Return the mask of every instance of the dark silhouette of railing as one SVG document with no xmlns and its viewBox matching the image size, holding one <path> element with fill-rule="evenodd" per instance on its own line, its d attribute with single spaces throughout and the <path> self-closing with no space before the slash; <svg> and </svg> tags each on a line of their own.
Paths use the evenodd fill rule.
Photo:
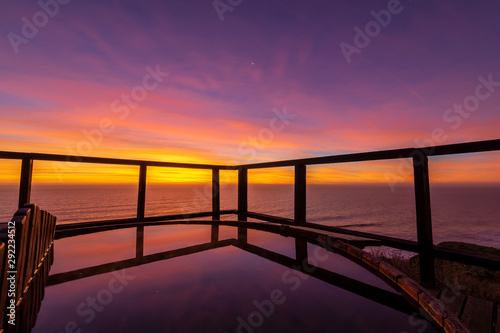
<svg viewBox="0 0 500 333">
<path fill-rule="evenodd" d="M 213 220 L 220 220 L 220 216 L 226 214 L 237 214 L 239 221 L 247 221 L 248 217 L 275 223 L 295 225 L 344 234 L 380 240 L 383 245 L 419 253 L 420 272 L 421 284 L 429 286 L 434 285 L 434 257 L 500 270 L 500 257 L 441 247 L 433 244 L 428 157 L 494 151 L 500 151 L 500 139 L 494 140 L 418 148 L 408 148 L 290 160 L 231 166 L 147 161 L 31 153 L 0 152 L 0 159 L 22 160 L 19 199 L 19 207 L 30 202 L 33 167 L 33 161 L 51 161 L 108 164 L 139 167 L 137 210 L 136 218 L 57 225 L 57 234 L 76 232 L 89 232 L 120 224 L 127 225 L 135 223 L 151 223 L 157 221 L 162 221 L 211 216 Z M 345 163 L 410 158 L 413 163 L 416 212 L 417 242 L 398 238 L 307 222 L 306 205 L 306 172 L 309 165 Z M 212 171 L 212 212 L 145 217 L 145 205 L 147 174 L 148 167 L 207 169 Z M 260 168 L 274 168 L 276 167 L 294 167 L 295 172 L 294 191 L 294 220 L 248 211 L 248 170 Z M 220 211 L 220 170 L 238 170 L 238 209 Z M 244 235 L 244 228 L 239 231 Z"/>
</svg>

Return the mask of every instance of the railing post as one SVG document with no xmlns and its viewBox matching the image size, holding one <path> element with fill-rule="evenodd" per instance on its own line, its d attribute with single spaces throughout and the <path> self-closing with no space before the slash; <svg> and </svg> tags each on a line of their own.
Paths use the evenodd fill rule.
<svg viewBox="0 0 500 333">
<path fill-rule="evenodd" d="M 23 158 L 22 160 L 21 173 L 20 184 L 19 197 L 18 208 L 22 208 L 26 204 L 30 203 L 31 189 L 32 182 L 33 160 L 29 158 Z"/>
<path fill-rule="evenodd" d="M 296 224 L 301 224 L 306 222 L 306 165 L 300 164 L 295 166 L 295 172 L 294 195 L 294 219 Z"/>
<path fill-rule="evenodd" d="M 248 169 L 244 168 L 240 168 L 238 171 L 238 221 L 247 221 L 248 201 Z"/>
<path fill-rule="evenodd" d="M 417 237 L 419 249 L 420 283 L 427 287 L 433 287 L 435 284 L 435 279 L 434 258 L 432 255 L 432 248 L 433 244 L 430 190 L 429 180 L 428 157 L 420 150 L 415 150 L 413 154 L 414 182 L 416 210 L 417 230 Z"/>
<path fill-rule="evenodd" d="M 145 215 L 145 206 L 146 192 L 147 170 L 147 165 L 143 164 L 140 165 L 139 185 L 138 194 L 137 215 L 137 219 L 142 220 L 140 219 L 144 219 Z"/>
<path fill-rule="evenodd" d="M 212 219 L 215 220 L 220 220 L 220 182 L 219 169 L 212 169 L 212 211 L 213 215 Z"/>
<path fill-rule="evenodd" d="M 248 203 L 248 169 L 244 168 L 239 168 L 238 171 L 238 221 L 247 221 Z M 246 243 L 247 241 L 247 228 L 242 227 L 238 227 L 238 241 Z"/>
</svg>

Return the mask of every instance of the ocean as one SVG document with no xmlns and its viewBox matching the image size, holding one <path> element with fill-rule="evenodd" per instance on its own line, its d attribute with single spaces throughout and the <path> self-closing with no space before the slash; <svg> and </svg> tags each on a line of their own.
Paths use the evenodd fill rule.
<svg viewBox="0 0 500 333">
<path fill-rule="evenodd" d="M 393 193 L 388 185 L 309 185 L 307 189 L 307 220 L 311 222 L 412 240 L 416 240 L 415 206 L 412 186 L 399 185 Z M 500 185 L 431 185 L 433 235 L 435 244 L 445 241 L 462 241 L 487 246 L 500 247 Z M 31 201 L 55 215 L 61 224 L 68 223 L 134 217 L 136 213 L 137 185 L 33 185 Z M 211 186 L 207 185 L 152 184 L 147 186 L 146 209 L 146 216 L 174 214 L 186 214 L 211 210 Z M 293 219 L 293 185 L 272 185 L 250 184 L 248 193 L 249 201 L 249 210 Z M 3 185 L 0 189 L 0 221 L 9 221 L 17 207 L 18 187 Z M 237 186 L 232 184 L 221 186 L 221 209 L 237 209 Z M 228 216 L 223 219 L 235 219 L 235 216 Z"/>
</svg>

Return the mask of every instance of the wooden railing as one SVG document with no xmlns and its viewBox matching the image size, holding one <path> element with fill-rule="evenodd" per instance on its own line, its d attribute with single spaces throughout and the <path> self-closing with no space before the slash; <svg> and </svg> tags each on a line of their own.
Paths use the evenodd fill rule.
<svg viewBox="0 0 500 333">
<path fill-rule="evenodd" d="M 328 231 L 380 240 L 385 245 L 419 253 L 420 261 L 421 284 L 432 285 L 434 281 L 434 258 L 439 258 L 487 267 L 500 270 L 500 257 L 446 248 L 433 244 L 432 227 L 431 200 L 429 186 L 429 169 L 428 160 L 429 156 L 465 154 L 500 150 L 500 139 L 494 140 L 418 148 L 410 148 L 338 155 L 231 166 L 147 161 L 30 153 L 0 152 L 0 159 L 22 160 L 19 199 L 19 207 L 30 202 L 33 167 L 33 161 L 54 161 L 139 166 L 137 209 L 137 218 L 106 221 L 99 221 L 59 225 L 58 232 L 70 233 L 71 229 L 77 230 L 104 227 L 121 223 L 149 222 L 209 216 L 218 221 L 223 214 L 237 214 L 239 221 L 247 221 L 247 217 L 275 223 L 298 225 Z M 311 165 L 345 163 L 386 160 L 392 159 L 412 159 L 416 210 L 417 242 L 370 233 L 351 230 L 307 222 L 306 200 L 307 166 Z M 186 214 L 145 217 L 145 204 L 148 167 L 207 169 L 212 171 L 212 212 L 196 212 L 186 217 Z M 274 168 L 276 167 L 294 167 L 295 172 L 294 191 L 294 220 L 248 211 L 248 170 L 260 168 Z M 238 170 L 238 210 L 220 211 L 220 170 Z"/>
<path fill-rule="evenodd" d="M 29 332 L 34 326 L 44 293 L 44 289 L 48 279 L 50 267 L 53 261 L 53 247 L 56 225 L 56 218 L 35 205 L 28 204 L 16 211 L 10 223 L 0 223 L 0 270 L 1 284 L 0 305 L 1 313 L 5 313 L 0 319 L 0 332 Z"/>
</svg>

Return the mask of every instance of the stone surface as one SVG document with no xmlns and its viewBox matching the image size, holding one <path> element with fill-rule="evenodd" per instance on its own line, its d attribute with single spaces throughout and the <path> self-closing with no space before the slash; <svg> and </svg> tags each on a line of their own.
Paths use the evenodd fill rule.
<svg viewBox="0 0 500 333">
<path fill-rule="evenodd" d="M 491 333 L 492 324 L 493 306 L 493 302 L 477 298 L 472 296 L 468 296 L 463 313 L 461 319 L 464 324 L 468 327 L 472 329 L 474 333 Z"/>
</svg>

